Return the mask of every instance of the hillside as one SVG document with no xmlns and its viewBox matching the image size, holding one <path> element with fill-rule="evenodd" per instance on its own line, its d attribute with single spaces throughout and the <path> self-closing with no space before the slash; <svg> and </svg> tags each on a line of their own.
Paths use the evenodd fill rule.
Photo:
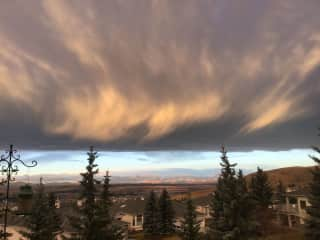
<svg viewBox="0 0 320 240">
<path fill-rule="evenodd" d="M 282 168 L 273 170 L 265 171 L 268 175 L 269 179 L 273 186 L 277 186 L 275 185 L 280 181 L 282 181 L 285 186 L 287 186 L 291 184 L 295 184 L 296 186 L 303 187 L 307 186 L 310 182 L 312 178 L 312 174 L 311 173 L 312 167 L 288 167 L 286 168 Z M 251 181 L 250 180 L 251 178 L 255 173 L 247 175 L 247 180 Z"/>
</svg>

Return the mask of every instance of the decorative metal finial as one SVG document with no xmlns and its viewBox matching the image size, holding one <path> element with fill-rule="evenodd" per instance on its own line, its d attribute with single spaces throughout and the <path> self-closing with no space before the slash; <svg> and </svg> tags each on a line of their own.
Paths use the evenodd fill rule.
<svg viewBox="0 0 320 240">
<path fill-rule="evenodd" d="M 9 206 L 8 202 L 9 198 L 10 190 L 10 183 L 11 181 L 15 181 L 15 178 L 11 176 L 14 175 L 12 174 L 16 175 L 19 171 L 18 165 L 16 164 L 20 163 L 24 166 L 28 168 L 34 167 L 37 166 L 37 161 L 33 161 L 32 160 L 31 165 L 26 164 L 25 162 L 20 159 L 20 155 L 18 154 L 16 149 L 14 149 L 13 145 L 10 145 L 10 146 L 9 150 L 5 151 L 5 153 L 1 155 L 0 160 L 0 164 L 3 164 L 0 169 L 0 171 L 2 175 L 6 175 L 6 179 L 3 179 L 1 183 L 7 185 L 6 188 L 5 204 L 4 215 L 4 225 L 3 230 L 1 234 L 0 238 L 6 240 L 8 236 L 7 229 L 7 225 Z"/>
</svg>

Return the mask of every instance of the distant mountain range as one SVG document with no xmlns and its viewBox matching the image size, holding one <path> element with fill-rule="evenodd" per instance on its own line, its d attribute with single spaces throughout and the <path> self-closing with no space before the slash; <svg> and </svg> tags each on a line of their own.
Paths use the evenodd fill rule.
<svg viewBox="0 0 320 240">
<path fill-rule="evenodd" d="M 153 170 L 144 170 L 137 173 L 131 172 L 117 172 L 111 173 L 112 178 L 111 179 L 112 183 L 195 183 L 199 182 L 200 183 L 211 182 L 215 181 L 220 172 L 220 169 L 202 169 L 200 170 L 196 169 L 174 168 L 169 169 Z M 17 179 L 18 181 L 29 182 L 34 183 L 39 181 L 40 177 L 43 177 L 45 182 L 54 183 L 54 182 L 59 183 L 65 182 L 68 183 L 77 183 L 80 179 L 80 175 L 76 174 L 43 174 L 45 175 L 18 176 Z"/>
<path fill-rule="evenodd" d="M 150 170 L 139 171 L 139 173 L 125 172 L 111 172 L 112 179 L 112 183 L 178 183 L 204 183 L 216 181 L 221 170 L 217 168 L 211 169 L 200 169 L 174 168 L 172 169 Z M 274 186 L 281 180 L 285 185 L 294 184 L 301 186 L 306 186 L 312 180 L 311 172 L 312 167 L 290 167 L 286 168 L 282 168 L 268 171 L 266 171 L 273 186 Z M 45 182 L 50 183 L 77 183 L 80 179 L 80 175 L 76 174 L 43 174 L 45 175 L 18 176 L 17 181 L 34 183 L 39 182 L 40 177 L 43 177 Z M 254 173 L 247 175 L 247 178 L 250 182 L 250 179 Z M 251 170 L 244 170 L 245 175 L 253 171 Z"/>
<path fill-rule="evenodd" d="M 216 179 L 216 177 L 210 177 L 184 176 L 178 176 L 166 177 L 149 175 L 147 176 L 112 176 L 111 183 L 117 184 L 118 183 L 178 183 L 201 183 L 214 182 Z M 57 175 L 51 174 L 42 176 L 45 183 L 76 183 L 80 181 L 80 177 L 77 175 Z M 26 182 L 35 183 L 39 182 L 41 175 L 35 175 L 26 177 L 25 176 L 17 177 L 17 181 L 22 182 Z"/>
</svg>

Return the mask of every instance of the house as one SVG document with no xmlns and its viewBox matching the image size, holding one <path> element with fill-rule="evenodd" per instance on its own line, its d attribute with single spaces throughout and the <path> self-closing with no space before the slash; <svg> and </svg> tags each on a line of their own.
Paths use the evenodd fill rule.
<svg viewBox="0 0 320 240">
<path fill-rule="evenodd" d="M 60 209 L 61 207 L 61 201 L 59 197 L 57 197 L 55 201 L 55 207 L 56 209 Z"/>
<path fill-rule="evenodd" d="M 114 203 L 112 212 L 113 210 L 116 219 L 123 222 L 127 223 L 128 229 L 130 231 L 142 231 L 143 229 L 143 225 L 144 219 L 143 215 L 146 201 L 145 201 L 143 197 L 133 197 L 135 198 L 131 198 L 123 199 L 115 203 Z"/>
<path fill-rule="evenodd" d="M 63 239 L 62 235 L 66 237 L 70 237 L 74 230 L 71 225 L 69 217 L 72 216 L 76 216 L 76 211 L 74 211 L 74 206 L 75 202 L 78 206 L 83 206 L 83 201 L 79 200 L 70 199 L 66 198 L 64 202 L 63 200 L 61 205 L 61 198 L 57 199 L 56 206 L 57 210 L 61 217 L 62 221 L 62 229 L 64 230 L 61 236 L 59 236 L 58 240 Z M 126 222 L 120 221 L 116 219 L 113 223 L 121 228 L 123 234 L 122 237 L 123 240 L 127 240 L 128 238 L 128 225 Z"/>
<path fill-rule="evenodd" d="M 130 198 L 128 197 L 127 199 L 123 198 L 114 203 L 113 210 L 115 217 L 119 221 L 126 222 L 128 226 L 128 230 L 132 232 L 133 231 L 143 231 L 144 215 L 143 217 L 146 200 L 142 197 L 138 197 Z M 200 223 L 200 231 L 205 232 L 206 230 L 207 220 L 210 216 L 210 212 L 209 205 L 206 198 L 201 199 L 197 199 L 195 203 L 196 204 L 197 218 Z M 178 201 L 174 200 L 172 201 L 176 219 L 174 223 L 176 231 L 181 231 L 185 212 L 186 212 L 186 206 L 185 201 Z"/>
<path fill-rule="evenodd" d="M 275 205 L 275 209 L 277 210 L 278 214 L 279 220 L 281 223 L 290 227 L 293 227 L 306 224 L 305 223 L 305 221 L 308 217 L 306 210 L 311 205 L 309 201 L 308 192 L 304 189 L 297 189 L 289 188 L 286 190 L 285 197 L 285 201 L 286 202 Z"/>
<path fill-rule="evenodd" d="M 210 199 L 211 195 L 209 195 L 207 196 L 195 199 L 194 201 L 195 207 L 196 205 L 196 210 L 201 217 L 200 226 L 200 232 L 204 233 L 207 232 L 207 228 L 209 221 L 209 220 L 211 217 L 210 212 L 211 214 Z"/>
<path fill-rule="evenodd" d="M 204 234 L 207 230 L 208 219 L 210 218 L 210 212 L 209 197 L 207 196 L 205 197 L 204 197 L 193 199 L 193 203 L 195 206 L 196 211 L 197 215 L 197 222 L 199 222 L 200 226 L 200 232 Z M 176 217 L 174 225 L 175 225 L 176 231 L 181 231 L 186 211 L 186 202 L 185 200 L 183 201 L 173 201 L 173 205 Z"/>
</svg>

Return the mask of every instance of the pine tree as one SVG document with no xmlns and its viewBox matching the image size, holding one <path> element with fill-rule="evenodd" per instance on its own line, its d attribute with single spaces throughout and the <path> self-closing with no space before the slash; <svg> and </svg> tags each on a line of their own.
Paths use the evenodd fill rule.
<svg viewBox="0 0 320 240">
<path fill-rule="evenodd" d="M 96 216 L 98 208 L 96 201 L 97 189 L 96 187 L 100 182 L 95 179 L 95 175 L 98 174 L 97 165 L 95 161 L 99 154 L 91 146 L 89 152 L 87 153 L 88 157 L 88 163 L 85 173 L 81 173 L 82 179 L 80 182 L 81 188 L 81 196 L 82 206 L 75 206 L 76 209 L 75 216 L 70 216 L 69 219 L 70 224 L 73 229 L 70 239 L 65 237 L 65 239 L 76 240 L 95 240 L 99 239 L 99 234 L 97 230 L 97 218 Z"/>
<path fill-rule="evenodd" d="M 286 199 L 285 198 L 285 188 L 281 180 L 280 180 L 277 185 L 276 187 L 276 191 L 275 196 L 277 201 L 281 204 L 285 204 Z"/>
<path fill-rule="evenodd" d="M 310 156 L 315 162 L 317 164 L 312 171 L 313 179 L 312 178 L 312 183 L 310 185 L 310 192 L 311 196 L 310 199 L 311 207 L 308 207 L 307 211 L 309 215 L 309 217 L 306 223 L 306 239 L 313 240 L 315 240 L 320 239 L 320 158 L 316 156 Z M 320 148 L 318 147 L 313 147 L 313 150 L 318 154 L 320 154 Z"/>
<path fill-rule="evenodd" d="M 62 222 L 60 217 L 56 209 L 56 197 L 54 193 L 50 193 L 48 197 L 48 210 L 47 214 L 49 222 L 47 227 L 50 229 L 50 233 L 51 232 L 57 236 L 58 235 L 62 233 L 62 227 L 61 229 Z"/>
<path fill-rule="evenodd" d="M 267 175 L 262 169 L 258 167 L 257 172 L 252 178 L 250 187 L 251 191 L 251 196 L 255 203 L 256 213 L 256 217 L 258 225 L 257 229 L 260 236 L 266 236 L 271 229 L 274 217 L 273 210 L 268 207 L 272 204 L 273 191 Z"/>
<path fill-rule="evenodd" d="M 26 239 L 33 240 L 53 240 L 57 239 L 58 231 L 57 233 L 56 229 L 51 228 L 53 222 L 52 221 L 51 215 L 47 214 L 50 212 L 49 202 L 47 197 L 45 193 L 43 184 L 41 179 L 39 187 L 32 206 L 31 214 L 27 217 L 26 221 L 26 225 L 27 231 L 21 231 L 21 233 Z"/>
<path fill-rule="evenodd" d="M 258 206 L 264 208 L 268 208 L 272 202 L 273 191 L 267 175 L 262 169 L 258 167 L 257 169 L 257 173 L 252 177 L 251 182 L 251 186 L 250 186 L 253 199 L 255 200 Z"/>
<path fill-rule="evenodd" d="M 195 207 L 192 200 L 190 196 L 189 197 L 187 201 L 187 207 L 186 211 L 182 225 L 182 236 L 183 240 L 196 240 L 200 239 L 199 233 L 200 229 L 200 223 L 197 219 L 197 215 Z"/>
<path fill-rule="evenodd" d="M 218 240 L 227 239 L 237 239 L 240 235 L 240 230 L 236 224 L 236 218 L 237 214 L 235 202 L 237 198 L 236 194 L 237 188 L 237 182 L 235 168 L 236 164 L 231 164 L 228 159 L 226 150 L 223 145 L 221 151 L 222 154 L 221 159 L 222 163 L 220 163 L 222 168 L 220 177 L 218 179 L 217 185 L 213 197 L 211 205 L 211 210 L 212 222 L 210 228 L 210 233 L 213 238 Z"/>
<path fill-rule="evenodd" d="M 97 220 L 97 228 L 98 234 L 97 232 L 98 237 L 97 239 L 102 240 L 106 239 L 111 240 L 122 240 L 123 238 L 123 234 L 122 230 L 120 226 L 116 225 L 113 217 L 111 213 L 111 209 L 112 205 L 110 187 L 110 176 L 108 170 L 105 176 L 104 175 L 102 194 L 101 192 L 101 197 L 98 203 Z"/>
<path fill-rule="evenodd" d="M 144 218 L 143 229 L 145 234 L 148 235 L 156 235 L 159 233 L 159 229 L 158 224 L 159 224 L 158 220 L 159 214 L 156 195 L 154 191 L 151 191 L 145 207 L 144 214 Z"/>
<path fill-rule="evenodd" d="M 162 193 L 159 200 L 159 230 L 160 234 L 170 234 L 174 232 L 174 216 L 175 216 L 171 199 L 170 198 L 169 194 L 165 188 L 162 192 Z"/>
<path fill-rule="evenodd" d="M 237 179 L 237 194 L 238 194 L 237 198 L 239 202 L 239 213 L 238 224 L 241 234 L 242 239 L 251 239 L 255 237 L 256 235 L 257 224 L 254 213 L 255 213 L 254 208 L 254 202 L 248 190 L 246 179 L 244 178 L 243 173 L 240 169 L 238 172 Z"/>
<path fill-rule="evenodd" d="M 218 240 L 225 240 L 223 239 L 233 240 L 250 239 L 254 237 L 254 223 L 250 214 L 250 207 L 249 202 L 246 202 L 249 198 L 245 181 L 241 171 L 238 177 L 235 170 L 236 164 L 232 164 L 229 162 L 225 148 L 222 145 L 221 154 L 222 152 L 221 160 L 221 164 L 222 169 L 212 198 L 211 207 L 211 222 L 209 228 L 209 237 Z"/>
</svg>

